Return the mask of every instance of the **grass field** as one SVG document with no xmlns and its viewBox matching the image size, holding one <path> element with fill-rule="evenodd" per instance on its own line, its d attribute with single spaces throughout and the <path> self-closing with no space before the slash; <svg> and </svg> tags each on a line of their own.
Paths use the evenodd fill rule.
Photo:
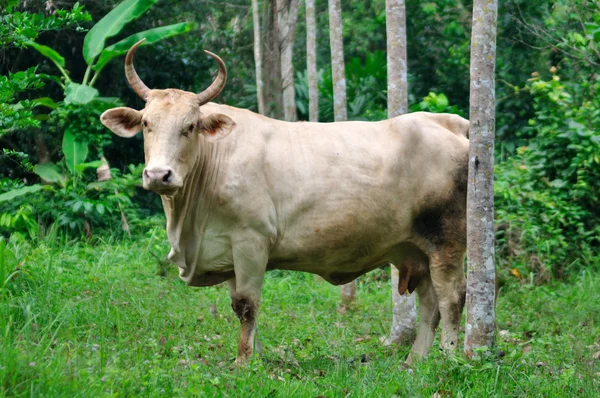
<svg viewBox="0 0 600 398">
<path fill-rule="evenodd" d="M 357 305 L 347 311 L 339 311 L 339 289 L 307 274 L 271 272 L 265 282 L 258 325 L 264 353 L 244 368 L 232 367 L 239 329 L 225 286 L 198 289 L 185 287 L 172 270 L 164 277 L 158 276 L 159 262 L 167 250 L 163 229 L 155 228 L 139 239 L 121 240 L 95 238 L 92 243 L 69 242 L 56 238 L 31 244 L 22 239 L 13 239 L 6 245 L 15 255 L 16 265 L 6 251 L 0 261 L 0 395 L 43 397 L 155 396 L 310 397 L 430 397 L 435 393 L 443 397 L 600 397 L 600 276 L 590 271 L 574 277 L 572 281 L 536 287 L 514 281 L 501 289 L 498 301 L 498 357 L 467 363 L 461 355 L 443 356 L 435 345 L 432 356 L 408 369 L 402 365 L 409 347 L 384 347 L 379 340 L 388 333 L 391 316 L 390 283 L 382 269 L 359 280 Z"/>
</svg>

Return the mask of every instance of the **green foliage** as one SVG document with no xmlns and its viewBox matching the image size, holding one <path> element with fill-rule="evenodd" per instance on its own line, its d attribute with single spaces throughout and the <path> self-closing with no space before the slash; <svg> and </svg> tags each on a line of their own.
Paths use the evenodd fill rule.
<svg viewBox="0 0 600 398">
<path fill-rule="evenodd" d="M 82 163 L 86 160 L 88 152 L 88 147 L 87 143 L 82 142 L 75 139 L 75 135 L 70 132 L 65 132 L 63 139 L 63 143 L 62 147 L 63 153 L 65 157 L 65 163 L 71 174 L 74 174 L 76 166 Z"/>
<path fill-rule="evenodd" d="M 40 33 L 48 31 L 59 30 L 70 28 L 74 28 L 81 30 L 80 24 L 90 21 L 91 17 L 78 2 L 74 4 L 71 10 L 56 9 L 53 14 L 47 16 L 41 13 L 20 12 L 15 10 L 19 2 L 18 0 L 9 0 L 0 10 L 0 48 L 17 47 L 22 47 L 32 40 L 36 39 Z"/>
<path fill-rule="evenodd" d="M 8 248 L 4 239 L 0 236 L 0 300 L 3 300 L 6 294 L 7 288 L 11 280 L 17 275 L 18 271 L 16 270 L 17 262 L 16 258 L 13 252 Z M 0 219 L 0 224 L 2 221 Z"/>
<path fill-rule="evenodd" d="M 100 56 L 97 62 L 94 66 L 94 70 L 99 71 L 111 60 L 116 57 L 125 54 L 131 47 L 134 44 L 143 38 L 147 39 L 146 40 L 143 45 L 150 45 L 166 38 L 174 36 L 188 32 L 194 28 L 196 24 L 184 22 L 143 31 L 130 36 L 112 45 L 105 48 L 100 54 Z"/>
<path fill-rule="evenodd" d="M 65 185 L 65 177 L 61 173 L 58 168 L 55 164 L 51 162 L 40 164 L 35 165 L 33 169 L 34 173 L 38 175 L 44 181 L 55 183 L 58 183 L 63 186 Z"/>
<path fill-rule="evenodd" d="M 101 155 L 103 148 L 111 143 L 111 138 L 105 127 L 100 122 L 100 116 L 105 110 L 122 105 L 118 98 L 96 97 L 84 106 L 76 103 L 65 104 L 53 111 L 49 114 L 48 125 L 51 131 L 60 131 L 71 140 L 75 140 L 78 145 L 90 145 L 95 155 Z M 63 138 L 63 151 L 65 143 Z"/>
<path fill-rule="evenodd" d="M 38 127 L 40 123 L 34 116 L 33 108 L 42 104 L 34 100 L 30 101 L 24 100 L 16 102 L 16 98 L 22 93 L 28 90 L 35 90 L 43 87 L 45 75 L 36 73 L 36 68 L 32 67 L 24 71 L 9 74 L 8 76 L 0 76 L 0 137 L 14 130 Z"/>
<path fill-rule="evenodd" d="M 139 17 L 149 9 L 158 0 L 125 0 L 93 26 L 85 36 L 82 50 L 83 56 L 88 65 L 81 85 L 72 83 L 68 73 L 65 69 L 65 60 L 59 53 L 52 48 L 29 41 L 25 43 L 53 62 L 61 73 L 64 80 L 68 83 L 65 89 L 65 101 L 85 104 L 98 96 L 98 92 L 92 88 L 102 68 L 113 58 L 126 52 L 133 43 L 141 38 L 144 33 L 148 34 L 150 39 L 147 43 L 154 43 L 165 38 L 188 32 L 194 24 L 183 23 L 160 27 L 133 35 L 112 46 L 105 48 L 105 43 L 107 39 L 120 33 L 127 24 Z M 96 70 L 94 77 L 89 80 L 92 69 Z M 100 55 L 99 64 L 93 65 L 96 58 Z"/>
<path fill-rule="evenodd" d="M 64 59 L 50 48 L 32 42 L 41 32 L 69 28 L 90 20 L 90 15 L 83 11 L 83 7 L 76 3 L 70 11 L 57 9 L 54 15 L 48 16 L 38 13 L 18 12 L 13 9 L 19 2 L 10 0 L 0 12 L 0 49 L 5 50 L 11 47 L 36 46 L 39 51 L 47 56 L 60 67 L 64 66 Z M 33 109 L 38 106 L 54 106 L 53 102 L 47 98 L 35 100 L 19 100 L 23 93 L 43 88 L 46 80 L 52 78 L 44 74 L 36 74 L 37 67 L 31 67 L 26 70 L 0 76 L 0 136 L 13 131 L 39 127 L 40 123 L 34 114 Z"/>
<path fill-rule="evenodd" d="M 409 106 L 409 111 L 413 112 L 418 111 L 423 111 L 437 113 L 444 113 L 462 114 L 456 105 L 450 106 L 449 100 L 446 95 L 442 93 L 438 94 L 434 92 L 430 92 L 420 103 Z"/>
<path fill-rule="evenodd" d="M 118 98 L 101 97 L 99 91 L 93 87 L 101 69 L 113 58 L 126 52 L 132 44 L 142 37 L 147 37 L 147 43 L 155 43 L 165 38 L 187 32 L 195 26 L 190 23 L 180 23 L 147 30 L 130 36 L 111 46 L 105 48 L 105 40 L 120 33 L 125 26 L 148 10 L 157 0 L 125 0 L 97 23 L 85 36 L 82 52 L 88 65 L 81 84 L 72 81 L 63 56 L 53 48 L 31 41 L 38 35 L 30 32 L 22 42 L 48 59 L 58 68 L 62 80 L 54 79 L 64 88 L 63 101 L 56 103 L 47 98 L 31 101 L 21 101 L 11 105 L 17 94 L 28 89 L 38 89 L 43 86 L 34 68 L 0 79 L 0 93 L 7 104 L 2 104 L 0 122 L 4 132 L 41 126 L 33 112 L 32 107 L 43 105 L 52 108 L 50 115 L 42 115 L 41 119 L 49 121 L 44 127 L 61 141 L 59 162 L 38 164 L 31 170 L 47 182 L 55 183 L 43 192 L 34 192 L 34 187 L 39 191 L 42 186 L 36 185 L 5 192 L 2 196 L 16 198 L 28 193 L 30 202 L 12 201 L 12 211 L 3 211 L 4 222 L 2 226 L 6 231 L 23 229 L 23 224 L 19 222 L 25 214 L 38 219 L 45 225 L 56 222 L 74 231 L 88 231 L 93 226 L 110 225 L 104 219 L 124 217 L 123 208 L 134 209 L 130 200 L 133 193 L 128 187 L 132 181 L 129 177 L 117 179 L 104 184 L 91 186 L 90 176 L 83 175 L 86 169 L 99 166 L 99 162 L 84 163 L 89 155 L 102 156 L 104 146 L 111 142 L 109 134 L 99 121 L 99 117 L 106 109 L 122 105 Z M 77 3 L 71 13 L 58 13 L 66 17 L 63 27 L 81 19 L 82 9 Z M 11 21 L 29 26 L 22 21 L 27 15 L 7 10 Z M 38 32 L 51 27 L 44 19 L 29 18 L 39 25 Z M 90 79 L 90 74 L 94 68 L 96 74 Z M 100 55 L 99 64 L 92 64 Z M 37 204 L 32 212 L 31 202 Z"/>
<path fill-rule="evenodd" d="M 569 271 L 589 265 L 600 246 L 600 137 L 600 100 L 597 94 L 600 89 L 600 82 L 596 79 L 586 82 L 563 83 L 556 73 L 548 80 L 537 78 L 531 79 L 526 87 L 534 98 L 535 117 L 528 122 L 530 126 L 524 134 L 531 137 L 527 146 L 520 148 L 516 156 L 497 167 L 496 187 L 497 219 L 505 227 L 499 241 L 507 262 L 517 260 L 525 270 L 535 272 L 543 280 L 549 278 L 549 270 L 557 277 Z"/>
<path fill-rule="evenodd" d="M 96 24 L 85 37 L 83 47 L 83 55 L 85 60 L 88 65 L 92 65 L 97 56 L 100 55 L 105 47 L 105 40 L 118 34 L 130 22 L 140 16 L 156 3 L 157 0 L 124 0 Z"/>
<path fill-rule="evenodd" d="M 64 57 L 60 55 L 60 54 L 50 47 L 36 43 L 32 41 L 29 41 L 24 44 L 35 49 L 42 55 L 46 57 L 52 61 L 58 67 L 65 68 L 65 61 Z"/>
<path fill-rule="evenodd" d="M 364 61 L 360 58 L 352 58 L 346 65 L 348 120 L 369 120 L 374 121 L 387 119 L 387 87 L 386 54 L 380 50 L 367 55 Z M 329 122 L 333 121 L 333 84 L 330 70 L 320 70 L 318 72 L 319 108 L 319 121 Z M 447 95 L 430 92 L 422 101 L 409 106 L 409 112 L 424 111 L 438 113 L 445 112 L 449 113 L 462 114 L 457 105 L 450 105 Z M 308 79 L 306 71 L 296 73 L 296 102 L 300 119 L 308 119 Z M 251 100 L 245 100 L 241 105 L 245 105 Z M 412 96 L 408 99 L 415 101 Z"/>
<path fill-rule="evenodd" d="M 30 186 L 25 186 L 21 188 L 12 190 L 7 192 L 0 195 L 0 203 L 10 201 L 20 196 L 29 194 L 34 193 L 42 189 L 42 185 L 32 185 Z"/>
<path fill-rule="evenodd" d="M 65 91 L 65 96 L 64 101 L 66 105 L 74 104 L 81 105 L 85 105 L 91 101 L 95 98 L 99 96 L 98 90 L 94 88 L 89 86 L 71 82 L 66 86 Z"/>
<path fill-rule="evenodd" d="M 24 186 L 7 179 L 0 186 L 0 234 L 23 233 L 34 239 L 39 237 L 41 226 L 45 231 L 54 224 L 71 233 L 88 235 L 94 230 L 100 228 L 110 228 L 113 232 L 121 229 L 123 219 L 137 221 L 140 208 L 131 200 L 140 184 L 142 167 L 129 166 L 128 173 L 122 175 L 117 169 L 111 169 L 112 180 L 96 182 L 94 170 L 100 166 L 100 162 L 79 163 L 73 171 L 63 166 L 50 163 L 34 166 L 34 172 L 51 185 L 38 185 Z"/>
<path fill-rule="evenodd" d="M 359 58 L 352 59 L 346 66 L 348 116 L 348 120 L 381 120 L 387 117 L 386 76 L 386 60 L 384 52 L 378 51 L 367 56 L 364 62 Z M 333 85 L 331 71 L 320 69 L 318 73 L 319 105 L 319 121 L 330 122 L 334 120 L 333 109 Z M 296 102 L 300 119 L 308 119 L 308 80 L 306 71 L 296 73 Z"/>
</svg>

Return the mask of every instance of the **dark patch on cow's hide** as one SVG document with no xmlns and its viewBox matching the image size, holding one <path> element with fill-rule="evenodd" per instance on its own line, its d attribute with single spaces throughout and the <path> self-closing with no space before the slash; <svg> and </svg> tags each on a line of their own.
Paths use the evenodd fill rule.
<svg viewBox="0 0 600 398">
<path fill-rule="evenodd" d="M 466 202 L 466 197 L 468 181 L 468 153 L 466 153 L 463 159 L 458 162 L 459 163 L 455 169 L 453 173 L 453 178 L 455 195 L 459 195 L 463 194 Z"/>
<path fill-rule="evenodd" d="M 466 241 L 466 202 L 468 178 L 468 154 L 466 154 L 453 171 L 452 177 L 454 186 L 447 197 L 434 199 L 426 198 L 425 203 L 427 204 L 416 217 L 413 224 L 414 231 L 421 236 L 436 246 L 441 246 L 449 240 L 457 240 L 461 242 Z"/>
<path fill-rule="evenodd" d="M 413 226 L 415 232 L 437 246 L 443 242 L 444 236 L 442 215 L 442 209 L 439 207 L 434 207 L 432 208 L 426 208 L 415 218 Z"/>
<path fill-rule="evenodd" d="M 232 308 L 242 323 L 253 322 L 255 317 L 256 311 L 256 304 L 251 300 L 245 297 L 241 296 L 237 296 L 232 299 Z"/>
</svg>

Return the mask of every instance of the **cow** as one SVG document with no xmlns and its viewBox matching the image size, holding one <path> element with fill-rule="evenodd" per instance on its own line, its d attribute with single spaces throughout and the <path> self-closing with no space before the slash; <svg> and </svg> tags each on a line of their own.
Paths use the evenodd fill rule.
<svg viewBox="0 0 600 398">
<path fill-rule="evenodd" d="M 138 76 L 133 65 L 134 53 L 143 40 L 130 47 L 125 60 L 126 78 L 134 91 L 146 102 L 142 111 L 124 107 L 109 109 L 101 115 L 101 122 L 120 137 L 133 137 L 142 129 L 144 138 L 145 167 L 142 178 L 144 188 L 160 194 L 166 217 L 166 229 L 171 248 L 168 258 L 177 265 L 180 277 L 188 286 L 209 286 L 227 282 L 233 310 L 242 324 L 236 361 L 243 364 L 251 358 L 255 341 L 257 314 L 265 272 L 274 269 L 301 271 L 316 274 L 334 285 L 345 284 L 389 262 L 400 270 L 400 294 L 416 290 L 419 300 L 420 324 L 407 363 L 429 354 L 440 318 L 442 322 L 441 347 L 445 350 L 456 350 L 466 287 L 463 264 L 466 248 L 466 204 L 469 121 L 455 115 L 417 112 L 378 122 L 355 121 L 330 123 L 286 122 L 272 119 L 247 110 L 210 102 L 224 89 L 227 76 L 225 64 L 217 55 L 207 52 L 218 63 L 219 71 L 211 85 L 199 94 L 173 89 L 149 89 Z"/>
</svg>

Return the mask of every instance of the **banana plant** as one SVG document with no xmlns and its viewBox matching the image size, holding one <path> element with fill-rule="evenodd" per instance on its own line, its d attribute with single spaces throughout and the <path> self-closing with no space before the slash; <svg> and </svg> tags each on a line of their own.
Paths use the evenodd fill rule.
<svg viewBox="0 0 600 398">
<path fill-rule="evenodd" d="M 151 7 L 159 0 L 124 0 L 92 27 L 85 36 L 82 51 L 83 58 L 88 65 L 82 81 L 79 83 L 72 80 L 66 67 L 65 58 L 52 48 L 32 41 L 25 42 L 28 46 L 34 49 L 47 58 L 56 66 L 62 78 L 52 79 L 60 84 L 64 91 L 64 104 L 79 106 L 91 105 L 92 102 L 101 102 L 115 106 L 120 102 L 117 98 L 100 97 L 98 90 L 93 87 L 99 75 L 103 69 L 112 59 L 126 53 L 130 47 L 142 38 L 146 38 L 144 45 L 152 44 L 167 38 L 188 32 L 195 27 L 195 23 L 185 22 L 159 27 L 139 32 L 107 46 L 107 40 L 119 34 L 127 24 L 144 14 Z M 62 147 L 66 167 L 69 173 L 65 176 L 56 164 L 50 163 L 38 164 L 32 170 L 45 181 L 64 187 L 67 181 L 76 181 L 78 175 L 86 168 L 100 166 L 100 161 L 85 163 L 88 153 L 88 146 L 86 142 L 78 141 L 72 132 L 66 131 L 63 136 Z M 42 185 L 34 185 L 0 195 L 0 202 L 41 189 Z M 55 109 L 61 105 L 48 98 L 42 98 L 39 105 Z M 77 2 L 73 8 L 80 7 Z"/>
<path fill-rule="evenodd" d="M 35 193 L 41 190 L 53 190 L 55 186 L 59 188 L 65 188 L 69 185 L 75 186 L 86 169 L 99 167 L 103 163 L 99 160 L 90 162 L 85 162 L 88 154 L 88 144 L 77 141 L 73 133 L 67 132 L 63 138 L 62 150 L 64 154 L 64 160 L 68 173 L 62 173 L 60 167 L 56 164 L 49 162 L 35 165 L 32 170 L 36 174 L 45 182 L 55 184 L 54 186 L 48 185 L 35 184 L 16 189 L 0 194 L 0 203 L 10 201 L 19 196 L 31 194 Z"/>
<path fill-rule="evenodd" d="M 144 14 L 152 6 L 159 0 L 125 0 L 94 25 L 85 36 L 83 46 L 83 56 L 88 66 L 81 83 L 73 82 L 67 70 L 64 57 L 50 47 L 31 41 L 25 43 L 53 62 L 61 74 L 64 81 L 61 85 L 65 93 L 64 103 L 69 103 L 84 105 L 99 97 L 98 90 L 93 87 L 101 71 L 113 58 L 125 54 L 131 46 L 142 38 L 146 38 L 144 45 L 152 44 L 167 38 L 188 32 L 195 27 L 195 23 L 185 22 L 151 29 L 137 33 L 109 46 L 105 46 L 107 39 L 118 35 L 127 24 Z"/>
</svg>

